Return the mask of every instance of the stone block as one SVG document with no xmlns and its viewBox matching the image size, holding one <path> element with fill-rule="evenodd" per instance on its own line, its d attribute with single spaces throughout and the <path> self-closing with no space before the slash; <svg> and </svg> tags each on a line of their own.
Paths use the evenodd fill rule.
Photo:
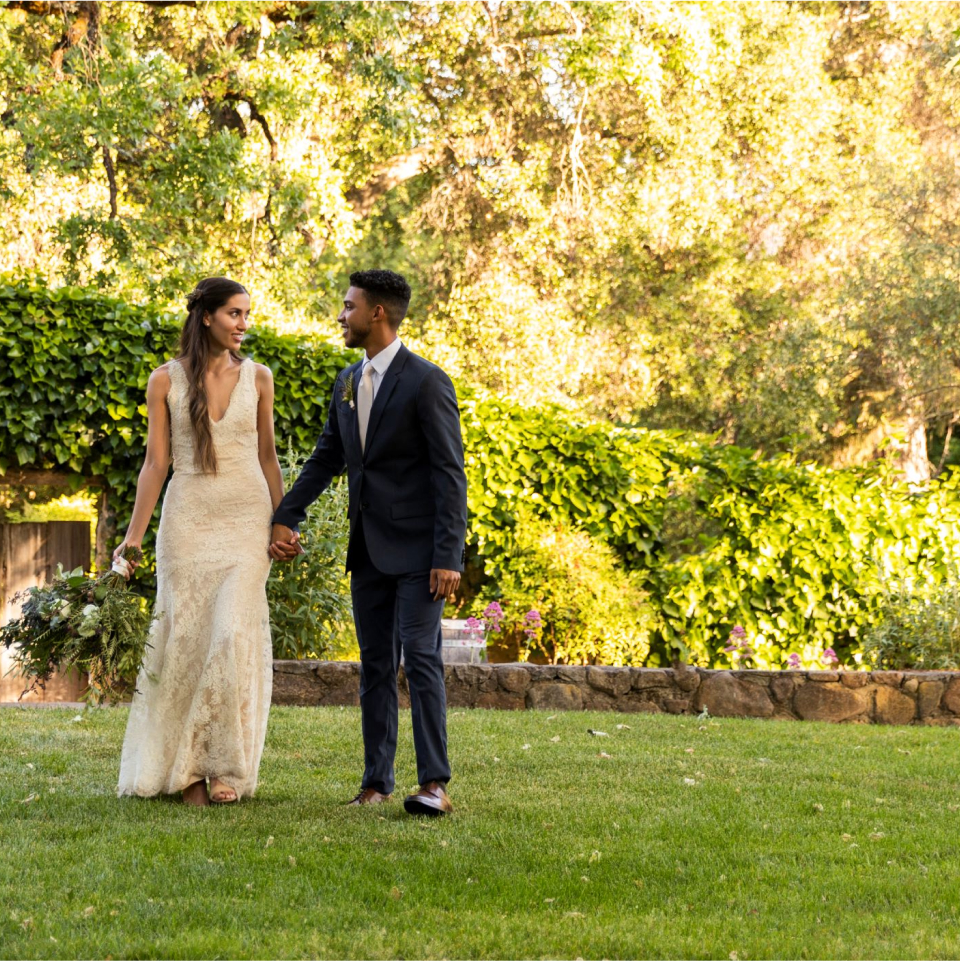
<svg viewBox="0 0 960 961">
<path fill-rule="evenodd" d="M 770 683 L 770 690 L 775 701 L 781 704 L 789 703 L 793 695 L 795 689 L 798 683 L 798 678 L 788 675 L 784 675 L 773 678 Z"/>
<path fill-rule="evenodd" d="M 526 668 L 530 673 L 530 678 L 531 682 L 556 679 L 558 675 L 558 667 L 553 665 L 531 664 L 527 663 Z"/>
<path fill-rule="evenodd" d="M 802 719 L 807 720 L 839 722 L 860 715 L 869 708 L 871 699 L 866 689 L 852 690 L 839 683 L 805 683 L 798 688 L 793 699 L 794 710 Z"/>
<path fill-rule="evenodd" d="M 834 682 L 838 680 L 840 676 L 840 673 L 836 671 L 815 671 L 811 670 L 806 673 L 807 679 L 811 681 L 822 682 Z"/>
<path fill-rule="evenodd" d="M 881 686 L 876 689 L 875 720 L 880 723 L 889 724 L 909 724 L 914 720 L 917 710 L 916 702 L 910 696 L 895 688 L 887 686 Z"/>
<path fill-rule="evenodd" d="M 616 711 L 621 710 L 620 703 L 620 699 L 588 687 L 581 690 L 583 706 L 583 710 L 610 711 Z"/>
<path fill-rule="evenodd" d="M 941 717 L 929 717 L 922 719 L 921 723 L 925 726 L 950 727 L 956 727 L 960 726 L 960 718 L 940 716 Z"/>
<path fill-rule="evenodd" d="M 586 670 L 583 666 L 575 665 L 560 665 L 555 668 L 557 678 L 562 681 L 579 686 L 583 686 L 586 682 Z"/>
<path fill-rule="evenodd" d="M 276 671 L 274 675 L 271 702 L 276 705 L 315 706 L 328 703 L 324 697 L 325 689 L 318 681 L 314 672 L 300 672 Z"/>
<path fill-rule="evenodd" d="M 901 690 L 909 694 L 913 694 L 917 692 L 919 685 L 919 679 L 915 676 L 911 675 L 906 677 L 902 683 Z"/>
<path fill-rule="evenodd" d="M 577 685 L 557 682 L 558 683 L 543 683 L 533 684 L 528 691 L 526 697 L 526 702 L 529 709 L 556 711 L 583 710 L 583 699 L 581 691 Z"/>
<path fill-rule="evenodd" d="M 501 690 L 493 692 L 484 692 L 479 694 L 474 705 L 476 708 L 487 709 L 512 710 L 525 710 L 525 701 L 522 695 Z"/>
<path fill-rule="evenodd" d="M 621 696 L 630 690 L 632 681 L 630 669 L 621 667 L 604 667 L 588 666 L 586 670 L 586 677 L 588 685 L 593 688 L 615 697 Z"/>
<path fill-rule="evenodd" d="M 472 687 L 448 682 L 446 689 L 446 699 L 448 707 L 466 708 L 470 708 L 474 706 L 479 696 L 478 690 Z"/>
<path fill-rule="evenodd" d="M 631 672 L 633 688 L 637 690 L 645 690 L 657 688 L 674 688 L 674 672 L 664 669 L 640 668 L 633 668 Z"/>
<path fill-rule="evenodd" d="M 955 714 L 960 714 L 960 677 L 954 677 L 948 684 L 942 698 L 942 703 L 945 708 Z"/>
<path fill-rule="evenodd" d="M 663 700 L 663 709 L 668 713 L 675 715 L 683 714 L 689 711 L 691 700 L 690 698 L 667 698 Z"/>
<path fill-rule="evenodd" d="M 696 694 L 696 709 L 701 712 L 705 706 L 711 715 L 719 716 L 770 717 L 773 713 L 774 707 L 769 695 L 764 687 L 734 676 L 727 672 L 717 671 L 703 676 Z"/>
<path fill-rule="evenodd" d="M 919 681 L 917 698 L 918 706 L 918 717 L 925 718 L 932 714 L 940 705 L 941 698 L 945 688 L 944 681 L 934 679 Z"/>
<path fill-rule="evenodd" d="M 903 673 L 896 671 L 872 671 L 870 677 L 871 680 L 878 685 L 899 688 L 903 679 Z"/>
<path fill-rule="evenodd" d="M 693 693 L 699 686 L 701 681 L 700 674 L 696 669 L 684 664 L 672 670 L 673 680 L 679 689 L 687 693 Z"/>
<path fill-rule="evenodd" d="M 274 673 L 291 674 L 315 674 L 317 666 L 321 662 L 311 659 L 305 659 L 303 660 L 275 660 L 273 663 Z"/>
<path fill-rule="evenodd" d="M 360 668 L 359 662 L 319 662 L 316 667 L 316 676 L 324 684 L 323 704 L 338 706 L 351 706 L 359 704 Z"/>
<path fill-rule="evenodd" d="M 496 665 L 495 670 L 500 687 L 505 691 L 516 694 L 524 694 L 531 684 L 531 674 L 526 668 L 515 665 Z"/>
<path fill-rule="evenodd" d="M 458 686 L 479 690 L 484 689 L 483 684 L 492 677 L 494 668 L 490 665 L 478 665 L 454 664 L 445 667 L 445 675 L 449 686 L 452 677 Z"/>
<path fill-rule="evenodd" d="M 866 673 L 859 671 L 851 671 L 849 672 L 841 672 L 840 677 L 841 683 L 846 687 L 852 689 L 857 689 L 865 687 L 870 679 Z"/>
</svg>

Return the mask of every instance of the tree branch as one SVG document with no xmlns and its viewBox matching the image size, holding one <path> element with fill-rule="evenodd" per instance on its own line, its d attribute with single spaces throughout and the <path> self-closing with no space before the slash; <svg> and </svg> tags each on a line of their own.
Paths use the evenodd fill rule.
<svg viewBox="0 0 960 961">
<path fill-rule="evenodd" d="M 110 201 L 110 219 L 116 219 L 118 215 L 118 190 L 114 164 L 109 149 L 104 145 L 102 151 L 104 167 L 108 178 Z"/>
<path fill-rule="evenodd" d="M 939 461 L 935 470 L 934 477 L 938 476 L 942 473 L 949 450 L 954 428 L 957 422 L 957 414 L 950 419 L 946 433 L 943 447 Z"/>
<path fill-rule="evenodd" d="M 260 112 L 256 105 L 248 97 L 245 101 L 249 107 L 251 119 L 259 124 L 270 147 L 270 162 L 276 162 L 278 158 L 278 149 L 277 144 L 271 132 L 266 119 Z"/>
<path fill-rule="evenodd" d="M 945 390 L 956 389 L 960 388 L 960 383 L 956 384 L 944 384 L 924 390 L 918 392 L 910 395 L 905 398 L 908 401 L 933 393 Z"/>
<path fill-rule="evenodd" d="M 235 46 L 237 42 L 246 30 L 246 26 L 241 23 L 237 23 L 229 30 L 225 36 L 225 44 L 229 49 Z"/>
<path fill-rule="evenodd" d="M 366 183 L 347 192 L 346 198 L 359 216 L 366 216 L 378 200 L 399 184 L 443 163 L 443 156 L 436 146 L 419 148 L 395 158 L 376 169 Z"/>
<path fill-rule="evenodd" d="M 22 10 L 25 12 L 37 15 L 47 15 L 53 13 L 67 14 L 68 8 L 72 8 L 74 4 L 70 2 L 18 2 L 18 0 L 13 0 L 4 5 L 4 9 L 9 10 Z"/>
<path fill-rule="evenodd" d="M 250 118 L 260 126 L 270 147 L 270 162 L 276 162 L 278 158 L 278 148 L 267 121 L 254 102 L 249 96 L 235 92 L 226 92 L 220 100 L 227 102 L 239 102 L 246 103 L 250 112 Z"/>
</svg>

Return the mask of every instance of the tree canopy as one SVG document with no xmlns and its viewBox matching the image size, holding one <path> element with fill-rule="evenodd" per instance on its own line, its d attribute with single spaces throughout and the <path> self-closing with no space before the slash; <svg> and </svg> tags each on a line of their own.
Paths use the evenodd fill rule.
<svg viewBox="0 0 960 961">
<path fill-rule="evenodd" d="M 913 480 L 929 472 L 927 434 L 937 436 L 936 463 L 957 409 L 960 358 L 954 334 L 960 300 L 957 31 L 960 7 L 953 2 L 477 3 L 9 2 L 0 9 L 0 268 L 9 275 L 94 286 L 130 298 L 177 304 L 201 275 L 229 273 L 253 290 L 258 316 L 279 327 L 329 328 L 349 270 L 376 264 L 405 272 L 416 292 L 404 337 L 461 378 L 524 403 L 558 402 L 592 416 L 630 424 L 694 429 L 767 450 L 791 448 L 843 464 L 870 458 L 892 440 Z"/>
</svg>

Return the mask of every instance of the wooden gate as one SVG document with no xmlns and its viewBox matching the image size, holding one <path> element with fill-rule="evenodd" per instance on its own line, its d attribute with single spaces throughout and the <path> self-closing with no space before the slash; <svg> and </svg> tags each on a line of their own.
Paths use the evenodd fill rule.
<svg viewBox="0 0 960 961">
<path fill-rule="evenodd" d="M 9 602 L 12 596 L 25 588 L 47 582 L 55 572 L 59 562 L 67 571 L 80 567 L 89 571 L 91 555 L 90 525 L 84 521 L 52 521 L 43 523 L 0 524 L 0 625 L 18 616 L 19 608 Z M 81 679 L 76 673 L 55 676 L 48 682 L 44 691 L 25 695 L 23 702 L 77 701 L 83 689 Z M 0 702 L 16 701 L 25 687 L 22 677 L 8 673 L 13 665 L 12 658 L 5 648 L 0 647 Z"/>
</svg>

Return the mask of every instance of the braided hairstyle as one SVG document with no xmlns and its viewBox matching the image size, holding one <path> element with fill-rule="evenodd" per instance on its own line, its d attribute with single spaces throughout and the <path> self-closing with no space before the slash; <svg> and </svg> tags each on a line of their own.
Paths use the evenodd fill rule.
<svg viewBox="0 0 960 961">
<path fill-rule="evenodd" d="M 210 424 L 205 379 L 209 350 L 209 333 L 204 323 L 205 316 L 212 314 L 236 295 L 248 292 L 241 284 L 226 278 L 216 277 L 202 280 L 187 297 L 187 318 L 181 333 L 179 359 L 185 368 L 189 384 L 189 414 L 193 430 L 195 461 L 203 472 L 217 474 L 217 460 Z M 239 362 L 243 358 L 235 350 L 230 354 Z"/>
</svg>

